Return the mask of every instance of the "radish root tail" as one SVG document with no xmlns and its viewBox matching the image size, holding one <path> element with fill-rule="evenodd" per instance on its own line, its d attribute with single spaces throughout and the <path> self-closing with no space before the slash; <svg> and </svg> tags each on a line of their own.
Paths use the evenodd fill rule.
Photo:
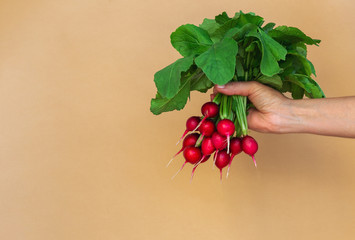
<svg viewBox="0 0 355 240">
<path fill-rule="evenodd" d="M 214 168 L 216 161 L 219 150 L 216 150 L 215 154 L 214 155 L 214 159 L 213 163 L 212 168 Z"/>
<path fill-rule="evenodd" d="M 192 171 L 190 182 L 192 182 L 194 174 L 195 171 L 198 165 L 194 167 Z"/>
<path fill-rule="evenodd" d="M 186 129 L 182 136 L 176 144 L 177 146 L 181 141 L 186 135 L 189 131 Z"/>
<path fill-rule="evenodd" d="M 171 160 L 169 161 L 166 167 L 168 167 L 176 156 L 182 152 L 184 148 L 183 148 L 177 152 L 172 158 L 173 159 L 169 159 Z"/>
<path fill-rule="evenodd" d="M 192 131 L 196 131 L 200 126 L 207 118 L 208 117 L 204 117 L 199 123 L 195 129 Z"/>
<path fill-rule="evenodd" d="M 185 161 L 181 168 L 180 168 L 174 176 L 173 175 L 171 179 L 172 181 L 183 168 L 187 162 L 188 161 Z"/>
<path fill-rule="evenodd" d="M 255 167 L 257 168 L 257 165 L 254 155 L 252 157 Z"/>
</svg>

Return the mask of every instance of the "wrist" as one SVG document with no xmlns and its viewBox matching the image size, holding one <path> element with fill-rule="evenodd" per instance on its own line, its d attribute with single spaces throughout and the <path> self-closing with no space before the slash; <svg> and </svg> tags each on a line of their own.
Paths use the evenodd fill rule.
<svg viewBox="0 0 355 240">
<path fill-rule="evenodd" d="M 312 116 L 311 109 L 307 108 L 307 104 L 304 104 L 306 100 L 303 99 L 297 100 L 286 99 L 280 107 L 278 114 L 277 120 L 275 125 L 277 133 L 305 133 L 309 132 L 309 120 Z"/>
</svg>

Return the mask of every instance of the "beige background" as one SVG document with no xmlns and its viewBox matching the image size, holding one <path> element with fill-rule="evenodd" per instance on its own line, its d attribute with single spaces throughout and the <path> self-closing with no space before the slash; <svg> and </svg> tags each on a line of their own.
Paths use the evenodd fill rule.
<svg viewBox="0 0 355 240">
<path fill-rule="evenodd" d="M 152 74 L 180 57 L 170 45 L 169 36 L 179 25 L 186 23 L 199 24 L 205 16 L 211 18 L 225 10 L 230 14 L 240 10 L 255 12 L 269 21 L 298 27 L 311 36 L 323 40 L 320 47 L 310 47 L 309 57 L 317 68 L 318 80 L 328 97 L 355 95 L 354 64 L 355 47 L 354 0 L 319 1 L 313 0 L 234 1 L 140 0 L 81 0 L 39 1 L 0 0 L 0 240 L 90 239 L 156 239 L 241 239 L 245 240 L 318 239 L 355 239 L 355 211 L 355 140 L 301 134 L 279 135 L 251 133 L 259 141 L 260 149 L 256 156 L 260 168 L 255 169 L 250 159 L 244 155 L 234 162 L 229 179 L 221 184 L 218 178 L 218 172 L 207 164 L 200 167 L 193 182 L 189 183 L 190 165 L 173 181 L 169 180 L 183 162 L 181 157 L 167 169 L 165 164 L 178 149 L 174 144 L 184 129 L 185 118 L 199 113 L 200 106 L 209 98 L 205 94 L 193 93 L 191 101 L 183 111 L 154 116 L 149 111 L 150 98 L 156 93 Z"/>
</svg>

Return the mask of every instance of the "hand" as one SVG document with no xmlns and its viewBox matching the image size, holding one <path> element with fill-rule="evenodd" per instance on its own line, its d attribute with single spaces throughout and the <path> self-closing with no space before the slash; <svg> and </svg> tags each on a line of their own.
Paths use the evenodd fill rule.
<svg viewBox="0 0 355 240">
<path fill-rule="evenodd" d="M 217 92 L 222 93 L 226 95 L 238 95 L 247 96 L 250 101 L 252 102 L 255 107 L 250 109 L 247 118 L 249 128 L 256 131 L 262 132 L 277 133 L 281 133 L 285 131 L 281 127 L 284 119 L 287 119 L 289 112 L 290 99 L 287 98 L 279 92 L 260 83 L 253 81 L 247 82 L 232 82 L 222 86 L 215 85 L 214 92 L 211 96 L 212 100 Z"/>
<path fill-rule="evenodd" d="M 223 86 L 214 86 L 214 92 L 211 96 L 212 99 L 218 91 L 226 95 L 238 95 L 247 96 L 249 100 L 254 104 L 255 108 L 250 109 L 247 118 L 249 128 L 255 131 L 273 133 L 307 133 L 331 136 L 346 137 L 355 138 L 355 96 L 320 99 L 309 99 L 293 100 L 286 97 L 279 92 L 258 82 L 251 81 L 249 82 L 235 82 L 229 83 Z"/>
</svg>

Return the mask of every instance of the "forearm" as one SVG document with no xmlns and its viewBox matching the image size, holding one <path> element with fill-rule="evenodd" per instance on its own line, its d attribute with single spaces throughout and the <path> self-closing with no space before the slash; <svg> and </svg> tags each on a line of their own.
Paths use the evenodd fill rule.
<svg viewBox="0 0 355 240">
<path fill-rule="evenodd" d="M 296 133 L 298 132 L 332 136 L 347 137 L 355 138 L 355 97 L 344 97 L 340 98 L 314 99 L 291 100 L 287 103 L 289 110 L 289 114 L 287 117 L 280 121 L 280 128 L 282 132 Z"/>
</svg>

